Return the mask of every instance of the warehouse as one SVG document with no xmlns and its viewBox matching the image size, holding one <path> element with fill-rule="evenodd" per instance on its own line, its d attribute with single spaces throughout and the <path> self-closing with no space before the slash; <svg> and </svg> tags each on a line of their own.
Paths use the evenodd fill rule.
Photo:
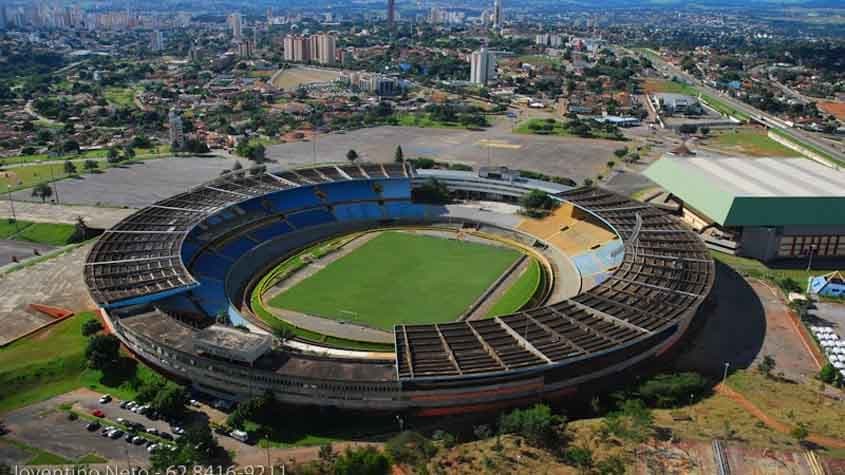
<svg viewBox="0 0 845 475">
<path fill-rule="evenodd" d="M 688 157 L 665 156 L 647 169 L 644 174 L 670 193 L 671 199 L 681 204 L 685 221 L 701 233 L 711 248 L 768 261 L 787 259 L 806 258 L 811 255 L 821 257 L 845 257 L 845 173 L 807 159 L 711 157 L 704 156 Z"/>
</svg>

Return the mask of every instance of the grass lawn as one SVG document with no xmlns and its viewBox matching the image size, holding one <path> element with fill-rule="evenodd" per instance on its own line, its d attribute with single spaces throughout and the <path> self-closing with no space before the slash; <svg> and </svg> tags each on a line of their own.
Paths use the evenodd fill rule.
<svg viewBox="0 0 845 475">
<path fill-rule="evenodd" d="M 770 157 L 800 157 L 800 154 L 776 142 L 768 137 L 765 131 L 753 129 L 737 129 L 736 132 L 726 131 L 722 133 L 715 134 L 708 142 L 719 147 L 725 147 L 737 149 L 742 153 L 753 156 Z"/>
<path fill-rule="evenodd" d="M 568 136 L 571 134 L 563 126 L 563 122 L 556 120 L 550 121 L 540 118 L 531 118 L 519 123 L 514 129 L 514 133 L 527 134 L 554 135 L 563 136 Z M 544 127 L 548 127 L 551 123 L 551 129 L 544 129 Z"/>
<path fill-rule="evenodd" d="M 841 439 L 845 431 L 845 413 L 842 409 L 842 402 L 819 396 L 819 382 L 814 380 L 804 383 L 796 383 L 769 378 L 755 371 L 738 371 L 727 378 L 728 385 L 743 395 L 763 411 L 781 422 L 794 426 L 799 423 L 805 423 L 809 432 Z"/>
<path fill-rule="evenodd" d="M 645 79 L 642 86 L 644 91 L 648 93 L 671 93 L 684 94 L 696 96 L 698 95 L 698 91 L 693 87 L 684 83 L 674 81 L 654 79 Z"/>
<path fill-rule="evenodd" d="M 433 323 L 453 321 L 473 303 L 520 255 L 515 250 L 467 242 L 389 231 L 378 236 L 270 301 L 272 306 L 339 320 L 353 321 L 388 330 L 396 323 Z"/>
<path fill-rule="evenodd" d="M 529 265 L 518 279 L 490 309 L 487 314 L 487 317 L 510 314 L 517 311 L 530 300 L 537 290 L 540 283 L 541 273 L 540 266 L 536 259 L 532 258 Z"/>
<path fill-rule="evenodd" d="M 398 125 L 410 127 L 433 128 L 467 128 L 467 126 L 458 122 L 449 122 L 438 120 L 431 118 L 430 114 L 424 113 L 403 113 L 397 115 Z"/>
<path fill-rule="evenodd" d="M 711 255 L 718 261 L 732 268 L 741 274 L 763 279 L 775 281 L 781 280 L 787 278 L 791 278 L 798 282 L 802 287 L 806 287 L 809 276 L 819 275 L 831 272 L 834 270 L 813 269 L 809 272 L 805 269 L 806 262 L 797 268 L 772 268 L 754 259 L 735 256 L 711 250 Z"/>
<path fill-rule="evenodd" d="M 107 101 L 115 106 L 128 108 L 135 107 L 134 98 L 135 90 L 131 88 L 107 87 L 104 93 L 104 95 Z"/>
<path fill-rule="evenodd" d="M 87 339 L 81 333 L 82 323 L 96 316 L 91 312 L 82 312 L 31 336 L 0 349 L 0 414 L 59 395 L 84 386 L 97 391 L 110 393 L 124 399 L 133 398 L 139 382 L 156 376 L 152 370 L 125 357 L 127 370 L 105 377 L 98 371 L 87 369 L 84 355 Z"/>
<path fill-rule="evenodd" d="M 31 223 L 22 230 L 14 239 L 57 246 L 62 246 L 68 244 L 75 230 L 75 226 L 70 224 L 54 223 Z"/>
</svg>

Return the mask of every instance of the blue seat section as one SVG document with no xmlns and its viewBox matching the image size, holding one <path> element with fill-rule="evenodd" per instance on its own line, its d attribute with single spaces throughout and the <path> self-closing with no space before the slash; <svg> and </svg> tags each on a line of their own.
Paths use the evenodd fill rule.
<svg viewBox="0 0 845 475">
<path fill-rule="evenodd" d="M 256 230 L 250 231 L 249 235 L 260 241 L 265 241 L 288 232 L 293 229 L 289 224 L 283 221 L 278 221 L 265 226 Z"/>
<path fill-rule="evenodd" d="M 381 194 L 384 199 L 410 199 L 411 193 L 411 183 L 410 179 L 392 179 L 390 180 L 378 180 L 378 182 L 382 187 L 382 192 Z"/>
<path fill-rule="evenodd" d="M 196 301 L 209 316 L 213 316 L 218 314 L 222 311 L 226 311 L 229 306 L 229 302 L 226 296 L 223 282 L 209 279 L 204 279 L 200 282 L 200 286 L 191 291 Z"/>
<path fill-rule="evenodd" d="M 352 203 L 350 204 L 342 204 L 334 206 L 334 213 L 339 221 L 360 220 L 373 220 L 384 219 L 384 213 L 382 207 L 375 203 Z"/>
<path fill-rule="evenodd" d="M 417 205 L 407 202 L 390 202 L 385 204 L 389 218 L 394 218 L 417 219 L 425 217 L 425 206 Z"/>
<path fill-rule="evenodd" d="M 320 200 L 315 193 L 314 187 L 309 186 L 280 191 L 265 197 L 273 204 L 273 209 L 277 212 L 285 212 L 283 211 L 317 206 L 320 204 Z"/>
<path fill-rule="evenodd" d="M 582 276 L 587 276 L 595 274 L 603 273 L 612 268 L 618 266 L 624 256 L 622 251 L 623 245 L 618 239 L 605 244 L 598 248 L 578 255 L 573 257 L 574 262 Z"/>
<path fill-rule="evenodd" d="M 192 273 L 198 278 L 205 276 L 216 278 L 222 281 L 225 277 L 227 268 L 231 265 L 231 261 L 208 252 L 203 252 L 194 262 L 191 268 Z"/>
<path fill-rule="evenodd" d="M 182 261 L 187 264 L 194 256 L 199 249 L 200 245 L 189 240 L 185 239 L 182 245 L 181 253 Z"/>
<path fill-rule="evenodd" d="M 379 199 L 378 194 L 374 192 L 371 183 L 363 181 L 346 181 L 320 186 L 320 189 L 326 193 L 327 199 L 331 203 L 352 201 L 373 200 Z"/>
<path fill-rule="evenodd" d="M 293 214 L 287 216 L 288 221 L 296 228 L 299 229 L 331 222 L 336 221 L 334 216 L 326 210 L 321 208 Z"/>
<path fill-rule="evenodd" d="M 257 245 L 256 243 L 244 237 L 240 237 L 229 242 L 219 248 L 217 252 L 235 260 L 249 250 Z"/>
</svg>

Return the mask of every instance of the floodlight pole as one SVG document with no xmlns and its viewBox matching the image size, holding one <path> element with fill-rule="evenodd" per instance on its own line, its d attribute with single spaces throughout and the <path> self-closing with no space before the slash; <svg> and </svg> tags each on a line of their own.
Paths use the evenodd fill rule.
<svg viewBox="0 0 845 475">
<path fill-rule="evenodd" d="M 725 362 L 724 365 L 724 370 L 722 382 L 722 385 L 724 385 L 727 377 L 730 364 L 729 362 Z"/>
<path fill-rule="evenodd" d="M 809 248 L 809 256 L 807 270 L 808 272 L 811 271 L 812 262 L 814 253 L 816 249 L 816 245 L 811 245 Z"/>
<path fill-rule="evenodd" d="M 14 221 L 16 233 L 20 231 L 18 222 L 16 216 L 13 199 L 11 189 L 11 185 L 7 183 L 6 186 L 8 197 L 8 199 L 11 211 L 12 219 Z"/>
</svg>

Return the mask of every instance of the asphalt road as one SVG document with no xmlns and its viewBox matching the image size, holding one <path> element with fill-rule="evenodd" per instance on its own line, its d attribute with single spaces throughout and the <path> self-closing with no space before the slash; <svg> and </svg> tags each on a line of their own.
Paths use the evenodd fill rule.
<svg viewBox="0 0 845 475">
<path fill-rule="evenodd" d="M 754 117 L 761 117 L 765 119 L 768 125 L 781 131 L 799 141 L 803 141 L 819 148 L 839 160 L 845 161 L 845 154 L 839 151 L 808 133 L 788 127 L 783 127 L 776 125 L 782 122 L 782 120 L 734 98 L 724 95 L 719 91 L 703 83 L 693 76 L 685 72 L 679 68 L 661 59 L 653 61 L 661 69 L 669 74 L 679 77 L 694 85 L 705 93 L 715 96 L 721 101 L 742 112 Z"/>
</svg>

